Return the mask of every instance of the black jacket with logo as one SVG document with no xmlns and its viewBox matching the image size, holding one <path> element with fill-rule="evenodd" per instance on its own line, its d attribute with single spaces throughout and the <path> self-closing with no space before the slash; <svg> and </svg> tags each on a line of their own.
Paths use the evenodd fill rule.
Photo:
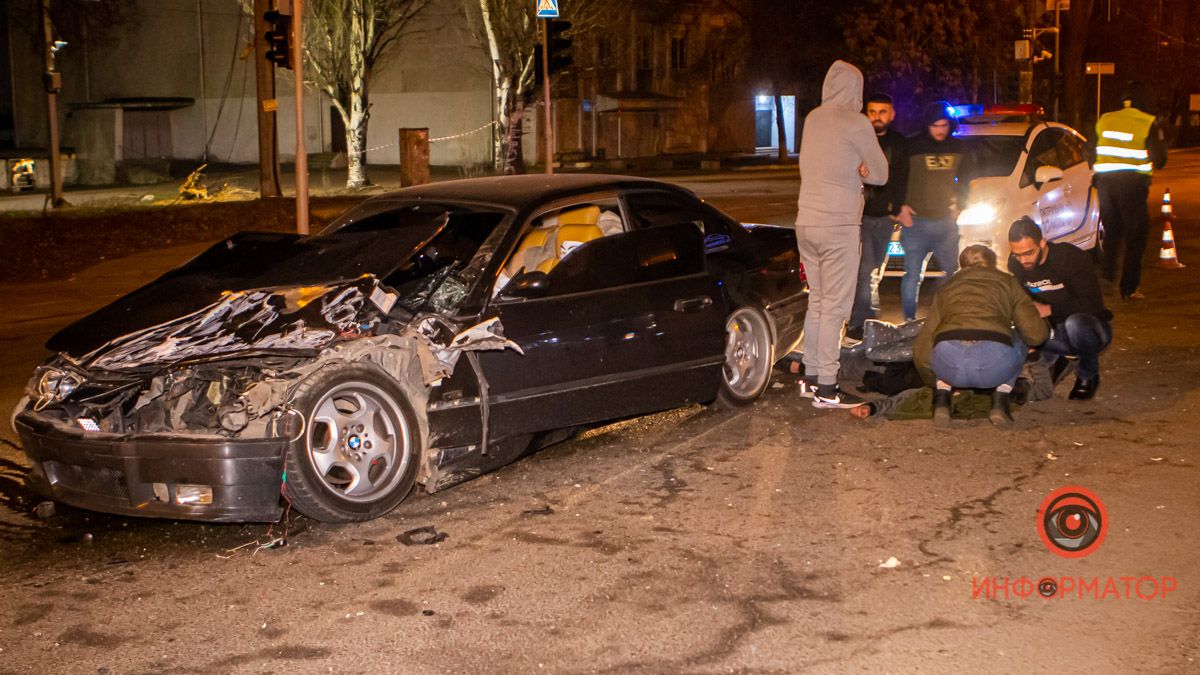
<svg viewBox="0 0 1200 675">
<path fill-rule="evenodd" d="M 1046 261 L 1026 271 L 1015 257 L 1009 256 L 1008 269 L 1026 289 L 1035 301 L 1051 306 L 1051 323 L 1062 323 L 1072 314 L 1083 313 L 1091 314 L 1105 321 L 1111 321 L 1113 314 L 1105 307 L 1100 286 L 1089 255 L 1075 246 L 1065 243 L 1049 243 Z"/>
<path fill-rule="evenodd" d="M 905 202 L 912 208 L 917 216 L 928 218 L 948 218 L 954 216 L 965 207 L 970 178 L 970 164 L 964 144 L 959 138 L 951 136 L 942 141 L 936 141 L 925 132 L 908 140 L 908 176 Z"/>
</svg>

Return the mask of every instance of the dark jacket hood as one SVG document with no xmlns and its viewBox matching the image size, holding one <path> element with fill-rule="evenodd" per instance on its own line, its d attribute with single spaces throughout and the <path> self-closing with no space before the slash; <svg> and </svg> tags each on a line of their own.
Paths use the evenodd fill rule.
<svg viewBox="0 0 1200 675">
<path fill-rule="evenodd" d="M 939 100 L 928 104 L 924 108 L 922 116 L 923 132 L 928 136 L 928 127 L 936 122 L 944 119 L 949 121 L 951 125 L 951 133 L 957 130 L 958 124 L 956 119 L 952 113 L 952 106 L 947 102 L 943 100 Z"/>
</svg>

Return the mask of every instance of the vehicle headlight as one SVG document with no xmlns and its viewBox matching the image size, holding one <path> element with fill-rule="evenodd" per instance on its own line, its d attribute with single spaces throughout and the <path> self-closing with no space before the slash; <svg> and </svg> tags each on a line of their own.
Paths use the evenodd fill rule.
<svg viewBox="0 0 1200 675">
<path fill-rule="evenodd" d="M 56 368 L 46 368 L 38 378 L 36 387 L 39 398 L 49 401 L 58 401 L 67 397 L 76 390 L 83 380 L 79 375 Z"/>
<path fill-rule="evenodd" d="M 1000 204 L 993 202 L 981 202 L 972 204 L 960 213 L 957 219 L 958 226 L 975 226 L 991 224 L 996 221 L 1000 211 Z"/>
</svg>

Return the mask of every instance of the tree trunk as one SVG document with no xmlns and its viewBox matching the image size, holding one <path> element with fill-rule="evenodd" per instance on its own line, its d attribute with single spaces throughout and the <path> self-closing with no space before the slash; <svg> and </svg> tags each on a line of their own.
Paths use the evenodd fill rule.
<svg viewBox="0 0 1200 675">
<path fill-rule="evenodd" d="M 356 189 L 370 185 L 366 169 L 367 163 L 366 146 L 369 111 L 368 97 L 369 93 L 369 69 L 366 59 L 366 54 L 357 49 L 351 49 L 349 56 L 348 114 L 344 120 L 346 126 L 348 161 L 347 188 Z M 351 45 L 368 44 L 367 28 L 355 13 L 351 18 Z"/>
<path fill-rule="evenodd" d="M 774 96 L 774 102 L 776 122 L 778 137 L 778 157 L 781 162 L 787 161 L 788 157 L 788 149 L 786 127 L 783 113 L 782 100 L 781 94 L 777 93 Z"/>
<path fill-rule="evenodd" d="M 348 175 L 346 187 L 352 189 L 361 188 L 370 184 L 367 173 L 366 143 L 369 113 L 365 94 L 360 90 L 353 90 L 350 95 L 350 106 L 348 119 L 344 119 L 346 130 Z"/>
<path fill-rule="evenodd" d="M 502 68 L 499 46 L 493 26 L 489 0 L 479 0 L 483 24 L 487 38 L 487 46 L 492 65 L 491 69 L 493 92 L 493 117 L 496 121 L 492 131 L 494 169 L 499 173 L 506 173 L 506 143 L 508 122 L 507 118 L 510 93 L 509 79 L 505 75 Z"/>
<path fill-rule="evenodd" d="M 525 106 L 524 100 L 518 100 L 512 111 L 507 114 L 504 166 L 503 173 L 508 174 L 524 174 L 526 170 L 523 155 L 523 121 Z"/>
</svg>

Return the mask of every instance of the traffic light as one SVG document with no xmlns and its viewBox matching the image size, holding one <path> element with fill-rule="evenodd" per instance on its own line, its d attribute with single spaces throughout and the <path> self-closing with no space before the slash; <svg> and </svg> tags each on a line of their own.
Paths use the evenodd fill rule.
<svg viewBox="0 0 1200 675">
<path fill-rule="evenodd" d="M 275 10 L 271 10 L 264 13 L 264 20 L 270 25 L 263 35 L 267 46 L 266 58 L 278 67 L 291 68 L 291 49 L 290 42 L 292 17 Z"/>
<path fill-rule="evenodd" d="M 549 69 L 551 73 L 561 72 L 568 69 L 573 65 L 572 38 L 563 35 L 573 26 L 570 21 L 559 19 L 551 19 L 546 21 L 547 39 L 549 54 Z"/>
</svg>

